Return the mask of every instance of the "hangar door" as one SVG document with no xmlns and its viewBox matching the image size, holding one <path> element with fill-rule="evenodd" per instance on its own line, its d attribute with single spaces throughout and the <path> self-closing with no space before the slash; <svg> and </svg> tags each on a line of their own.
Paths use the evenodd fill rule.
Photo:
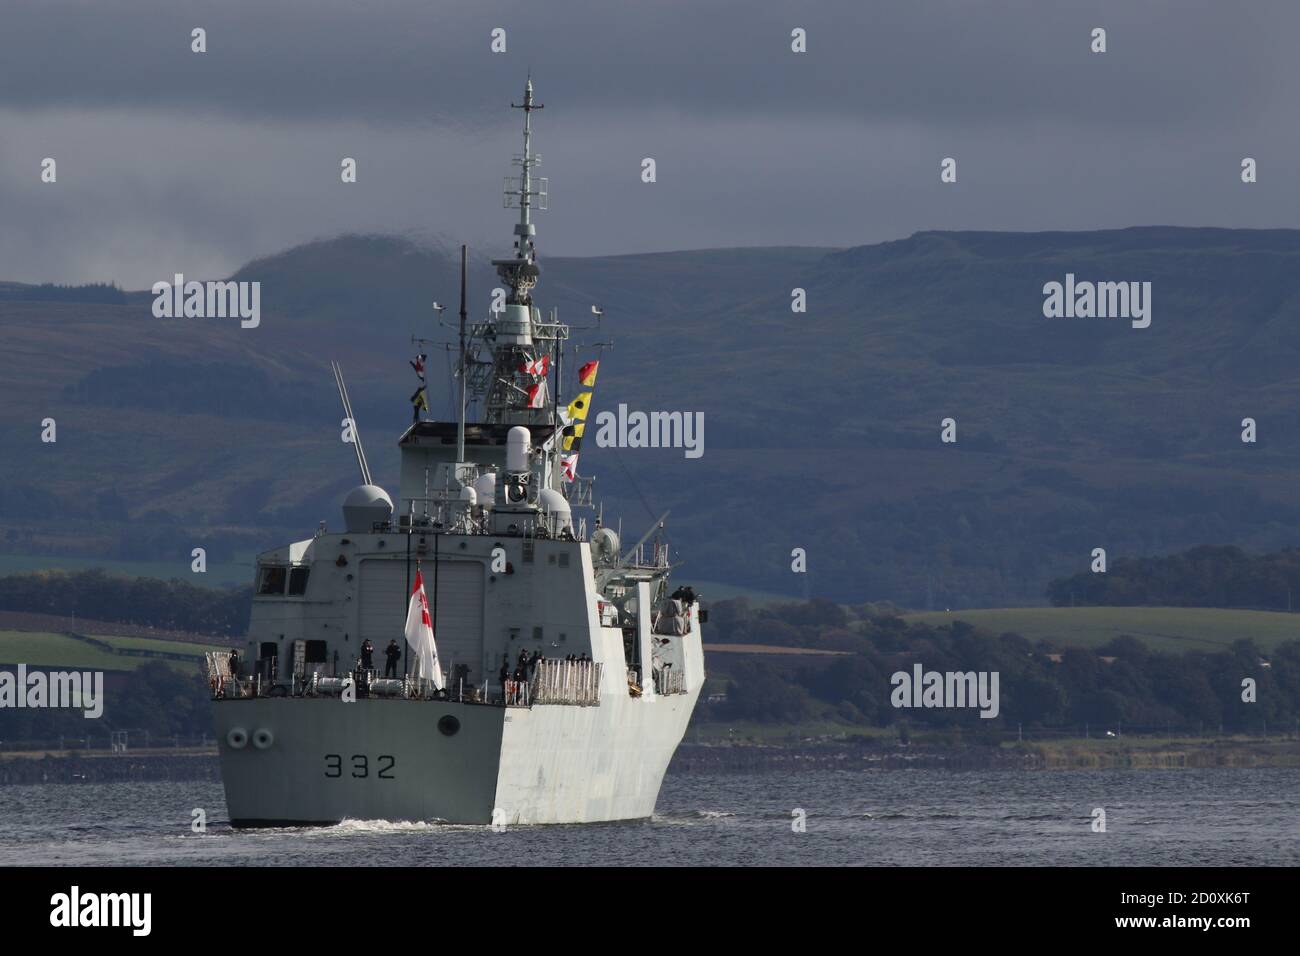
<svg viewBox="0 0 1300 956">
<path fill-rule="evenodd" d="M 435 573 L 432 563 L 425 561 L 422 567 L 440 662 L 449 683 L 458 664 L 469 666 L 469 683 L 481 684 L 483 676 L 483 566 L 476 562 L 443 560 L 438 562 L 436 604 L 434 590 Z M 408 601 L 406 560 L 368 559 L 361 563 L 359 610 L 359 642 L 368 638 L 375 646 L 375 664 L 382 670 L 386 643 L 394 638 L 405 649 L 404 631 Z M 415 569 L 412 563 L 411 577 L 413 582 Z"/>
</svg>

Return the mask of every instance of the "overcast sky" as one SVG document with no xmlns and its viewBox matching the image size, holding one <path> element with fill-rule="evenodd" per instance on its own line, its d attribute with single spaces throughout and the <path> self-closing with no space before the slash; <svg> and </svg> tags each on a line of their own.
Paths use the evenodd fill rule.
<svg viewBox="0 0 1300 956">
<path fill-rule="evenodd" d="M 1087 229 L 1155 224 L 1293 227 L 1299 202 L 1300 4 L 1290 0 L 1068 0 L 814 0 L 656 0 L 649 2 L 358 0 L 0 0 L 0 279 L 59 282 L 110 280 L 138 289 L 180 270 L 194 277 L 227 275 L 250 258 L 351 230 L 425 235 L 508 248 L 511 217 L 500 206 L 500 185 L 519 142 L 518 100 L 529 68 L 545 110 L 537 118 L 535 143 L 550 181 L 551 210 L 540 215 L 538 247 L 545 254 L 585 255 L 740 245 L 853 245 L 897 238 L 925 229 Z M 1259 183 L 1242 185 L 1239 164 L 1246 155 L 1259 160 Z M 341 158 L 358 160 L 359 183 L 340 183 Z M 940 160 L 957 158 L 958 183 L 940 184 Z M 1108 53 L 1089 52 L 1093 27 L 1106 27 Z M 206 28 L 208 53 L 190 52 L 192 28 Z M 58 183 L 39 181 L 44 157 L 57 159 Z M 790 52 L 793 28 L 806 29 L 808 53 Z M 658 183 L 640 182 L 642 158 L 657 162 Z M 490 32 L 506 29 L 507 53 L 490 52 Z"/>
</svg>

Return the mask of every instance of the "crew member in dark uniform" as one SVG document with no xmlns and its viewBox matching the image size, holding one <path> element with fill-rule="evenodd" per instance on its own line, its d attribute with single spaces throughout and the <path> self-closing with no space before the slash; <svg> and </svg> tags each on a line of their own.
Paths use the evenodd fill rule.
<svg viewBox="0 0 1300 956">
<path fill-rule="evenodd" d="M 386 660 L 385 677 L 397 678 L 397 666 L 401 656 L 401 649 L 396 640 L 391 640 L 386 649 Z"/>
<path fill-rule="evenodd" d="M 361 668 L 368 671 L 374 669 L 373 659 L 374 647 L 370 640 L 366 639 L 363 643 L 361 649 Z"/>
</svg>

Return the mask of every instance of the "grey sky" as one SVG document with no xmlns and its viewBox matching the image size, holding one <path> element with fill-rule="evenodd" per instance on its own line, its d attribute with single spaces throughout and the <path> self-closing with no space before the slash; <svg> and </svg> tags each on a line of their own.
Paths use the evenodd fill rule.
<svg viewBox="0 0 1300 956">
<path fill-rule="evenodd" d="M 541 216 L 539 247 L 548 254 L 596 254 L 728 245 L 850 245 L 901 237 L 920 229 L 1083 229 L 1142 224 L 1295 226 L 1300 155 L 1293 104 L 1300 100 L 1300 66 L 1294 55 L 1300 5 L 1289 2 L 864 2 L 860 0 L 598 3 L 258 0 L 77 2 L 4 0 L 0 34 L 0 279 L 35 281 L 115 280 L 136 289 L 179 270 L 197 277 L 227 274 L 251 257 L 343 231 L 412 232 L 507 246 L 510 228 L 498 194 L 518 139 L 519 113 L 506 109 L 530 67 L 543 103 L 536 144 L 551 182 L 551 210 Z M 1260 183 L 1245 187 L 1238 178 L 1243 155 L 1260 161 Z M 339 161 L 348 155 L 360 163 L 357 185 L 339 183 Z M 957 158 L 958 184 L 940 185 L 939 160 Z M 1094 25 L 1108 29 L 1108 53 L 1087 50 Z M 209 53 L 191 54 L 189 31 L 207 28 Z M 59 183 L 40 183 L 40 160 L 58 160 Z M 790 53 L 790 30 L 807 29 L 809 53 Z M 655 157 L 659 182 L 640 183 L 640 160 Z M 507 54 L 488 51 L 493 27 L 507 29 Z"/>
</svg>

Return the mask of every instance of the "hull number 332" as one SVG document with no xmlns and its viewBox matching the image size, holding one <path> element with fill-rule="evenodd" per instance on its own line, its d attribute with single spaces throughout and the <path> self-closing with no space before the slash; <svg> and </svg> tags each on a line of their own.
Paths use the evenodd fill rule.
<svg viewBox="0 0 1300 956">
<path fill-rule="evenodd" d="M 379 755 L 372 766 L 370 758 L 364 754 L 356 754 L 349 756 L 334 754 L 325 754 L 324 759 L 325 766 L 324 773 L 325 778 L 340 778 L 346 775 L 358 779 L 364 779 L 373 775 L 380 779 L 395 779 L 394 771 L 395 757 L 391 755 Z"/>
</svg>

